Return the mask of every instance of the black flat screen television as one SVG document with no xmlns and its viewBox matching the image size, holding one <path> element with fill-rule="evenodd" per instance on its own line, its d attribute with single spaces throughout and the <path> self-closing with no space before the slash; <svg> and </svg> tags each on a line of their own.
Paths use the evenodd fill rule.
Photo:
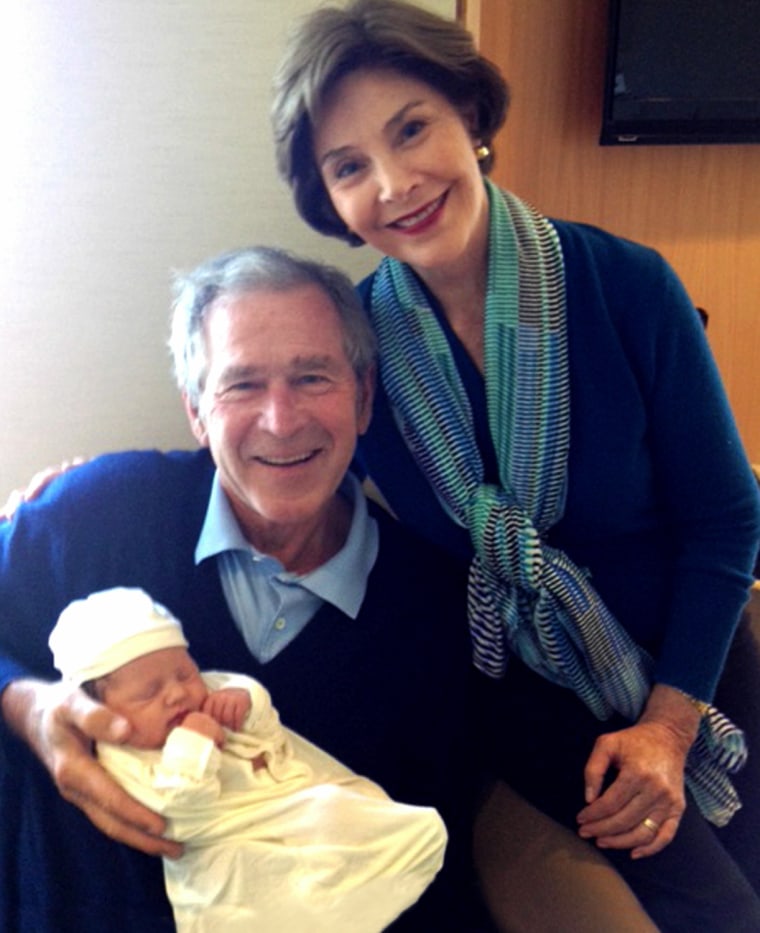
<svg viewBox="0 0 760 933">
<path fill-rule="evenodd" d="M 741 143 L 760 143 L 760 0 L 611 0 L 601 140 L 602 145 Z"/>
</svg>

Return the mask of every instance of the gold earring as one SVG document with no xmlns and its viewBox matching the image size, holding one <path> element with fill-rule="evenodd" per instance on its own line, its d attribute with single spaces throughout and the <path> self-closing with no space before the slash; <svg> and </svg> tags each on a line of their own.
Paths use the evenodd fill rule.
<svg viewBox="0 0 760 933">
<path fill-rule="evenodd" d="M 481 144 L 476 147 L 474 151 L 477 160 L 481 162 L 485 160 L 489 157 L 491 153 L 490 148 L 486 145 Z"/>
</svg>

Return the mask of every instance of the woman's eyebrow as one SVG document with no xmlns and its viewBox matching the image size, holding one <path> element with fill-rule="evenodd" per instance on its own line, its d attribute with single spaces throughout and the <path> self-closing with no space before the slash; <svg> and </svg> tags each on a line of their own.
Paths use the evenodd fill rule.
<svg viewBox="0 0 760 933">
<path fill-rule="evenodd" d="M 413 100 L 404 105 L 386 121 L 383 127 L 383 131 L 387 132 L 394 129 L 398 124 L 403 122 L 409 111 L 424 103 L 423 99 Z M 325 165 L 329 161 L 338 159 L 348 154 L 355 148 L 353 144 L 349 144 L 326 151 L 320 158 L 319 163 L 320 167 Z"/>
<path fill-rule="evenodd" d="M 417 100 L 412 100 L 406 104 L 386 122 L 384 129 L 386 130 L 394 128 L 399 123 L 403 122 L 409 111 L 423 104 L 424 100 L 421 99 Z"/>
</svg>

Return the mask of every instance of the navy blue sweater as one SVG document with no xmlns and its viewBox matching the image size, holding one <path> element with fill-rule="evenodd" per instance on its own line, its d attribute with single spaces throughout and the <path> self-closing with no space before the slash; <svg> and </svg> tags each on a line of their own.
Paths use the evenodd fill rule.
<svg viewBox="0 0 760 933">
<path fill-rule="evenodd" d="M 400 922 L 400 929 L 466 929 L 456 912 L 467 900 L 457 861 L 466 844 L 474 739 L 468 713 L 469 641 L 465 617 L 462 565 L 374 509 L 380 528 L 380 552 L 358 620 L 325 605 L 297 639 L 272 661 L 261 665 L 250 654 L 228 612 L 213 558 L 195 567 L 193 553 L 206 508 L 213 468 L 207 453 L 139 452 L 104 456 L 56 480 L 37 502 L 23 506 L 12 522 L 0 524 L 0 689 L 15 677 L 31 675 L 57 680 L 46 638 L 60 611 L 72 599 L 113 585 L 140 586 L 181 618 L 194 656 L 204 669 L 240 670 L 260 680 L 270 690 L 284 723 L 381 785 L 396 799 L 438 806 L 454 838 L 444 876 Z M 24 746 L 6 733 L 0 745 L 0 929 L 9 931 L 146 933 L 174 928 L 164 893 L 161 862 L 109 841 L 74 807 L 62 801 L 44 769 Z"/>
</svg>

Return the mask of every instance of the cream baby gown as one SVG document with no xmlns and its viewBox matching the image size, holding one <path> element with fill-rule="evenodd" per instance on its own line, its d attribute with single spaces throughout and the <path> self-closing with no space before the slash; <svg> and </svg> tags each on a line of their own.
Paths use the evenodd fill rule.
<svg viewBox="0 0 760 933">
<path fill-rule="evenodd" d="M 173 730 L 162 750 L 149 751 L 99 742 L 98 759 L 131 795 L 168 819 L 168 837 L 184 842 L 185 852 L 178 860 L 163 859 L 165 882 L 178 933 L 379 933 L 418 899 L 441 867 L 447 838 L 444 824 L 435 809 L 396 803 L 377 784 L 357 775 L 311 743 L 282 726 L 265 687 L 244 675 L 213 672 L 202 675 L 211 691 L 230 686 L 246 687 L 253 702 L 242 731 L 229 733 L 221 751 L 210 739 L 182 727 Z M 263 755 L 266 766 L 254 768 L 251 760 Z"/>
</svg>

